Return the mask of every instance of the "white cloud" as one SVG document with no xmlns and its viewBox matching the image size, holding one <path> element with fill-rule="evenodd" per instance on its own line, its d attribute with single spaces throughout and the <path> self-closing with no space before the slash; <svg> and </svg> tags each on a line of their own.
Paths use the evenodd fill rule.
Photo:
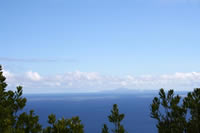
<svg viewBox="0 0 200 133">
<path fill-rule="evenodd" d="M 3 71 L 3 75 L 7 78 L 12 78 L 14 76 L 11 72 L 4 70 Z"/>
<path fill-rule="evenodd" d="M 64 74 L 53 75 L 47 76 L 42 76 L 36 72 L 29 71 L 23 74 L 14 74 L 8 71 L 4 71 L 4 74 L 7 78 L 7 82 L 11 88 L 17 85 L 21 85 L 24 87 L 24 91 L 27 92 L 39 93 L 40 92 L 91 92 L 98 91 L 111 90 L 121 88 L 127 88 L 135 90 L 156 90 L 162 88 L 180 90 L 192 90 L 193 88 L 200 87 L 200 73 L 196 72 L 186 73 L 179 73 L 160 75 L 159 76 L 153 75 L 145 75 L 137 76 L 129 75 L 121 77 L 115 76 L 102 75 L 98 73 L 94 72 L 82 72 L 78 71 L 72 72 L 68 72 Z"/>
<path fill-rule="evenodd" d="M 29 78 L 29 79 L 34 81 L 38 81 L 42 79 L 42 77 L 36 72 L 34 72 L 30 71 L 26 73 L 27 78 Z"/>
</svg>

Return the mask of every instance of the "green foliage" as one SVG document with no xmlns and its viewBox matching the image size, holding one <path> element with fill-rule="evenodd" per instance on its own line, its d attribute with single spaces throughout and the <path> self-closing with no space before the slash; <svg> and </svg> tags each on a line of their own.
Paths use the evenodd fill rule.
<svg viewBox="0 0 200 133">
<path fill-rule="evenodd" d="M 115 133 L 125 133 L 125 129 L 124 128 L 122 124 L 121 126 L 121 121 L 123 120 L 125 116 L 124 114 L 120 114 L 119 111 L 117 104 L 115 104 L 114 103 L 113 108 L 111 111 L 111 115 L 108 116 L 109 122 L 113 123 L 114 125 L 114 129 L 112 129 L 112 132 Z M 108 133 L 108 129 L 106 124 L 104 124 L 104 127 L 102 129 L 102 133 Z"/>
<path fill-rule="evenodd" d="M 158 122 L 157 126 L 158 130 L 159 133 L 182 133 L 185 131 L 186 121 L 185 117 L 186 115 L 186 109 L 179 105 L 181 97 L 178 95 L 174 96 L 174 91 L 170 89 L 166 95 L 164 89 L 160 89 L 159 96 L 161 97 L 155 97 L 152 104 L 151 105 L 151 117 L 157 120 Z"/>
<path fill-rule="evenodd" d="M 17 119 L 17 115 L 16 115 L 19 110 L 23 109 L 26 103 L 26 98 L 23 98 L 22 95 L 22 87 L 20 86 L 17 87 L 17 91 L 14 92 L 10 90 L 11 91 L 6 91 L 6 87 L 7 85 L 5 81 L 6 79 L 3 75 L 2 69 L 0 65 L 0 132 L 8 132 L 14 130 L 11 128 L 15 127 Z"/>
<path fill-rule="evenodd" d="M 164 89 L 160 89 L 159 95 L 159 99 L 157 96 L 153 99 L 153 103 L 151 105 L 151 117 L 157 120 L 158 122 L 156 126 L 157 126 L 158 130 L 159 133 L 200 133 L 200 89 L 198 88 L 193 91 L 194 92 L 189 92 L 187 96 L 182 101 L 180 96 L 178 95 L 174 96 L 174 91 L 170 89 L 166 95 Z M 189 119 L 186 118 L 186 116 L 189 116 Z"/>
<path fill-rule="evenodd" d="M 82 123 L 81 125 L 81 119 L 80 121 L 79 117 L 72 117 L 71 119 L 67 119 L 63 118 L 59 120 L 56 120 L 56 116 L 53 114 L 52 114 L 48 116 L 48 123 L 52 126 L 50 126 L 43 130 L 44 133 L 84 133 L 84 127 Z"/>
<path fill-rule="evenodd" d="M 39 120 L 38 116 L 34 116 L 33 111 L 30 111 L 30 114 L 22 113 L 21 115 L 17 115 L 18 111 L 22 110 L 25 106 L 27 101 L 26 98 L 22 97 L 23 92 L 21 86 L 18 86 L 16 91 L 10 91 L 12 90 L 6 91 L 6 87 L 7 85 L 5 81 L 6 79 L 3 75 L 2 68 L 0 64 L 0 133 L 39 133 L 40 130 L 41 132 L 41 127 L 39 123 L 38 125 L 38 120 Z"/>
<path fill-rule="evenodd" d="M 31 109 L 30 114 L 25 113 L 25 112 L 21 114 L 20 115 L 18 118 L 18 120 L 16 124 L 16 129 L 18 129 L 22 132 L 27 133 L 37 133 L 41 132 L 42 128 L 40 124 L 38 123 L 39 119 L 39 117 L 38 116 L 34 116 L 34 111 L 32 110 Z"/>
<path fill-rule="evenodd" d="M 189 92 L 187 96 L 187 97 L 184 98 L 183 102 L 184 106 L 189 112 L 191 117 L 189 119 L 187 125 L 187 132 L 190 133 L 200 133 L 200 88 L 195 88 L 193 92 Z"/>
<path fill-rule="evenodd" d="M 106 124 L 105 123 L 102 129 L 102 133 L 109 133 L 109 131 L 107 130 L 109 130 Z"/>
</svg>

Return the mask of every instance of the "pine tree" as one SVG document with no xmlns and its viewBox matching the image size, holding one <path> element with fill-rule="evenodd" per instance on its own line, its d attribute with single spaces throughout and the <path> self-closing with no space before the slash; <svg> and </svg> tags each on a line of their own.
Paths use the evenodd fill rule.
<svg viewBox="0 0 200 133">
<path fill-rule="evenodd" d="M 200 88 L 195 88 L 193 92 L 190 92 L 186 95 L 188 96 L 184 98 L 183 102 L 184 106 L 189 112 L 189 116 L 192 116 L 188 119 L 187 126 L 187 133 L 200 133 Z"/>
<path fill-rule="evenodd" d="M 84 133 L 84 127 L 82 123 L 81 125 L 81 119 L 80 121 L 79 117 L 73 117 L 70 119 L 66 119 L 63 117 L 62 119 L 58 120 L 56 120 L 56 116 L 53 114 L 52 114 L 48 116 L 48 122 L 51 126 L 48 127 L 43 130 L 44 133 Z"/>
<path fill-rule="evenodd" d="M 111 111 L 111 115 L 108 116 L 109 123 L 110 122 L 114 124 L 114 129 L 112 129 L 112 132 L 115 133 L 125 133 L 125 129 L 124 128 L 122 124 L 121 126 L 121 121 L 123 120 L 125 116 L 124 114 L 120 114 L 119 111 L 117 104 L 115 104 L 114 103 L 113 108 Z M 106 124 L 104 124 L 104 127 L 102 129 L 102 133 L 108 133 L 108 129 Z"/>
<path fill-rule="evenodd" d="M 0 66 L 0 133 L 39 133 L 41 130 L 41 126 L 38 122 L 39 119 L 38 116 L 33 116 L 33 111 L 30 111 L 30 114 L 23 113 L 20 115 L 19 116 L 18 111 L 22 110 L 25 106 L 27 101 L 26 98 L 22 97 L 23 92 L 21 86 L 18 86 L 16 91 L 8 90 L 7 92 L 6 89 L 7 85 L 5 81 L 6 79 L 4 75 L 3 77 L 3 73 L 1 65 Z"/>
<path fill-rule="evenodd" d="M 109 133 L 108 128 L 106 124 L 105 123 L 102 129 L 102 133 Z"/>
<path fill-rule="evenodd" d="M 22 87 L 20 86 L 17 87 L 17 91 L 14 92 L 10 90 L 8 91 L 6 91 L 6 89 L 7 85 L 5 81 L 6 79 L 3 75 L 3 73 L 1 65 L 0 66 L 0 132 L 8 132 L 13 131 L 16 124 L 17 118 L 17 112 L 20 110 L 25 106 L 26 102 L 26 98 L 23 98 L 22 95 Z"/>
<path fill-rule="evenodd" d="M 187 112 L 185 108 L 180 104 L 181 98 L 179 95 L 174 96 L 174 91 L 170 89 L 166 95 L 164 89 L 160 89 L 159 95 L 159 99 L 158 97 L 155 97 L 152 104 L 151 105 L 151 117 L 157 120 L 158 122 L 156 126 L 157 126 L 158 130 L 159 133 L 181 133 L 185 132 L 186 128 L 186 114 Z"/>
</svg>

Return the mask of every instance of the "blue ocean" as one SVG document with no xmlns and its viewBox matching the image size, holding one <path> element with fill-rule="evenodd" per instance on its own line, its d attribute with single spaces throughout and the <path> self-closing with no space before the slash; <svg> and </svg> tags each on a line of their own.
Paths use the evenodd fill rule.
<svg viewBox="0 0 200 133">
<path fill-rule="evenodd" d="M 150 105 L 156 93 L 134 93 L 129 94 L 101 93 L 89 93 L 87 94 L 27 94 L 24 96 L 28 99 L 27 104 L 23 111 L 28 111 L 31 109 L 35 109 L 35 114 L 40 116 L 40 122 L 44 128 L 45 127 L 48 126 L 47 120 L 49 114 L 56 114 L 57 118 L 65 117 L 66 118 L 70 118 L 74 116 L 79 116 L 82 121 L 84 125 L 84 129 L 86 133 L 101 133 L 101 129 L 104 123 L 108 124 L 110 129 L 112 126 L 108 121 L 107 116 L 109 115 L 112 108 L 113 104 L 118 104 L 119 109 L 120 113 L 124 113 L 125 115 L 123 122 L 122 122 L 127 132 L 132 133 L 153 133 L 157 132 L 156 125 L 156 121 L 150 117 Z"/>
</svg>

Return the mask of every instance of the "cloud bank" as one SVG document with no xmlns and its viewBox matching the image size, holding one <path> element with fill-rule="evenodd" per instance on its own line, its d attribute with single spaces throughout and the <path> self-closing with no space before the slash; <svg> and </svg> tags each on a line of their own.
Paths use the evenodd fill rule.
<svg viewBox="0 0 200 133">
<path fill-rule="evenodd" d="M 200 72 L 181 73 L 179 72 L 173 74 L 157 75 L 143 75 L 139 76 L 127 75 L 121 77 L 117 76 L 102 75 L 98 73 L 94 72 L 82 72 L 78 71 L 72 72 L 67 72 L 62 74 L 43 76 L 37 72 L 29 71 L 25 73 L 21 74 L 15 74 L 5 70 L 4 73 L 7 79 L 6 81 L 9 85 L 8 88 L 14 88 L 18 85 L 22 85 L 24 87 L 24 91 L 28 93 L 44 93 L 59 92 L 57 93 L 64 92 L 95 92 L 112 90 L 120 88 L 127 88 L 131 90 L 157 90 L 161 88 L 172 89 L 179 91 L 191 90 L 194 88 L 200 87 Z"/>
</svg>

